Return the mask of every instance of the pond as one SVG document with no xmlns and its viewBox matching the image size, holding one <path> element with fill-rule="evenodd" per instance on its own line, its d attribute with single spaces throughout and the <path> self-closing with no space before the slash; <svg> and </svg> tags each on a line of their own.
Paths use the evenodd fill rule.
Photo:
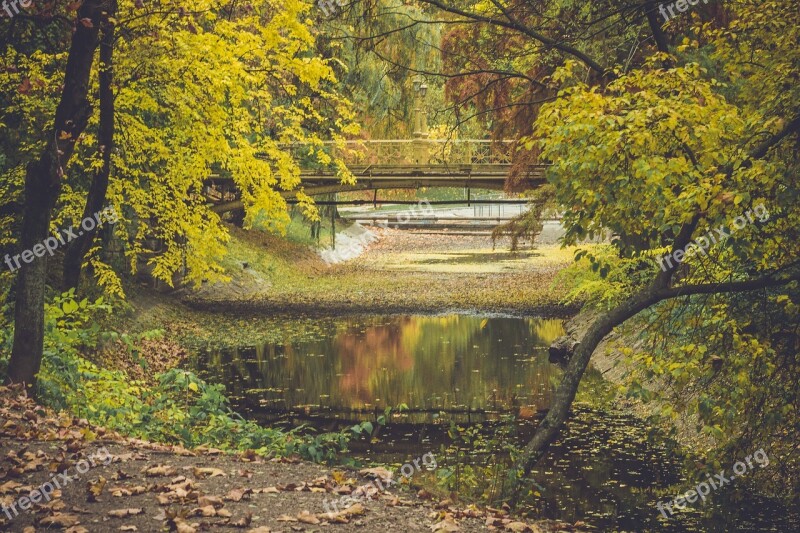
<svg viewBox="0 0 800 533">
<path fill-rule="evenodd" d="M 548 361 L 547 347 L 564 332 L 562 319 L 447 314 L 322 317 L 255 317 L 228 330 L 227 341 L 197 346 L 192 359 L 193 368 L 210 381 L 224 384 L 237 410 L 246 417 L 266 423 L 307 424 L 330 432 L 363 420 L 375 421 L 388 406 L 395 409 L 389 425 L 379 428 L 373 440 L 352 443 L 354 458 L 398 464 L 428 452 L 436 453 L 440 466 L 435 475 L 447 477 L 447 488 L 465 494 L 486 493 L 501 476 L 508 455 L 497 452 L 503 434 L 516 446 L 526 443 L 549 404 L 562 371 Z M 759 530 L 787 513 L 763 500 L 751 508 L 740 503 L 720 504 L 687 510 L 668 521 L 660 521 L 655 502 L 673 497 L 693 485 L 682 476 L 681 461 L 663 439 L 649 439 L 650 429 L 642 421 L 630 415 L 586 406 L 576 408 L 568 426 L 532 474 L 536 484 L 524 506 L 533 516 L 586 523 L 603 530 L 643 531 L 647 530 L 688 531 L 732 530 L 746 522 L 748 530 Z M 458 432 L 470 435 L 470 446 L 462 450 Z M 500 474 L 490 480 L 485 465 L 495 465 Z M 596 373 L 584 381 L 603 382 Z"/>
</svg>

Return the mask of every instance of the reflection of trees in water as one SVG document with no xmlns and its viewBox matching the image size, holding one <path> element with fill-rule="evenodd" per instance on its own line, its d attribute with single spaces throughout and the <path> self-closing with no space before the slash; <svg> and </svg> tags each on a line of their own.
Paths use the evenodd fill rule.
<svg viewBox="0 0 800 533">
<path fill-rule="evenodd" d="M 561 321 L 452 316 L 377 317 L 345 319 L 324 324 L 317 340 L 293 342 L 284 346 L 271 344 L 255 348 L 231 351 L 223 356 L 227 360 L 220 377 L 238 397 L 250 389 L 259 389 L 252 394 L 269 406 L 287 408 L 307 404 L 344 409 L 360 409 L 374 405 L 380 407 L 405 403 L 414 408 L 489 408 L 509 406 L 514 403 L 545 407 L 550 393 L 550 377 L 554 370 L 547 360 L 544 348 L 563 332 Z M 220 369 L 220 353 L 210 353 L 204 362 L 211 368 Z"/>
<path fill-rule="evenodd" d="M 350 397 L 350 407 L 361 407 L 361 404 L 374 404 L 375 400 L 380 400 L 384 404 L 392 404 L 392 397 L 398 397 L 389 393 L 398 391 L 395 377 L 414 371 L 413 343 L 408 340 L 417 337 L 418 323 L 410 317 L 403 317 L 387 323 L 383 321 L 365 327 L 355 326 L 345 333 L 337 335 L 334 344 L 334 353 L 338 354 L 342 376 L 338 379 L 340 392 L 345 398 Z"/>
</svg>

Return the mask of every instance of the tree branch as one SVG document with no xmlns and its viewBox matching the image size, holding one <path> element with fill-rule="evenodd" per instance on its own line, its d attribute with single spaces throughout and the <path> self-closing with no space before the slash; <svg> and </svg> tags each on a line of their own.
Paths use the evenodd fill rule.
<svg viewBox="0 0 800 533">
<path fill-rule="evenodd" d="M 586 54 L 571 46 L 563 44 L 553 39 L 539 33 L 517 21 L 515 19 L 505 20 L 489 17 L 466 11 L 456 7 L 448 5 L 438 0 L 420 0 L 421 2 L 429 4 L 449 13 L 455 14 L 474 21 L 482 22 L 514 30 L 523 34 L 551 48 L 556 49 L 562 52 L 578 59 L 592 70 L 604 77 L 613 79 L 616 76 L 609 70 L 601 65 Z"/>
</svg>

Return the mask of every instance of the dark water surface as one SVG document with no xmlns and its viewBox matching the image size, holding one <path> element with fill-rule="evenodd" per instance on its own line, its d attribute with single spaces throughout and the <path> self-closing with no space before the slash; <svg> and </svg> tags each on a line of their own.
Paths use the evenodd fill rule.
<svg viewBox="0 0 800 533">
<path fill-rule="evenodd" d="M 241 338 L 232 330 L 225 342 L 198 347 L 192 361 L 196 369 L 210 381 L 224 384 L 238 411 L 254 420 L 290 424 L 307 423 L 330 431 L 359 421 L 374 420 L 388 407 L 408 406 L 371 444 L 354 443 L 354 455 L 362 459 L 400 463 L 430 451 L 438 456 L 439 474 L 454 467 L 452 425 L 474 429 L 479 439 L 489 440 L 505 429 L 519 445 L 527 441 L 550 401 L 561 370 L 548 362 L 547 347 L 564 332 L 561 319 L 452 315 L 435 316 L 358 316 L 306 318 L 272 317 L 264 320 L 262 333 Z M 604 531 L 792 531 L 786 513 L 770 502 L 742 502 L 692 508 L 668 520 L 660 520 L 654 503 L 669 500 L 694 486 L 681 475 L 681 462 L 661 440 L 648 439 L 649 428 L 636 417 L 587 407 L 578 408 L 565 431 L 533 473 L 536 495 L 525 505 L 535 516 L 588 524 Z M 494 453 L 475 453 L 468 459 L 477 465 L 491 463 Z"/>
<path fill-rule="evenodd" d="M 200 350 L 196 368 L 215 381 L 225 383 L 231 395 L 237 399 L 242 409 L 258 418 L 289 413 L 368 419 L 378 410 L 405 404 L 415 420 L 423 421 L 442 411 L 453 413 L 460 419 L 480 420 L 487 411 L 500 411 L 520 407 L 536 410 L 548 408 L 552 381 L 559 371 L 548 362 L 546 347 L 563 332 L 562 320 L 450 315 L 446 316 L 380 316 L 307 319 L 306 335 L 286 340 L 272 340 L 247 347 Z"/>
</svg>

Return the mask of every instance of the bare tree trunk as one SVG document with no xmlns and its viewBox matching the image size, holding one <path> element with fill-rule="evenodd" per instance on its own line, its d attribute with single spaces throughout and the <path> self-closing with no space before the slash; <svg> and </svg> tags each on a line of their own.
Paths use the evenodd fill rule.
<svg viewBox="0 0 800 533">
<path fill-rule="evenodd" d="M 100 114 L 98 136 L 98 149 L 102 156 L 102 166 L 94 175 L 88 194 L 83 215 L 84 219 L 90 218 L 104 207 L 110 176 L 112 154 L 114 147 L 114 136 L 115 124 L 114 120 L 113 67 L 113 55 L 115 32 L 115 24 L 106 18 L 101 29 L 102 34 L 100 46 L 99 101 Z M 85 231 L 69 244 L 65 253 L 63 274 L 64 278 L 63 283 L 65 288 L 78 288 L 84 259 L 94 239 L 99 226 L 90 231 Z M 117 0 L 109 0 L 108 14 L 112 17 L 116 16 Z"/>
<path fill-rule="evenodd" d="M 44 150 L 38 161 L 31 162 L 26 170 L 20 250 L 30 251 L 48 237 L 52 211 L 60 193 L 66 165 L 73 154 L 77 139 L 85 129 L 91 114 L 91 107 L 87 98 L 94 55 L 104 4 L 104 0 L 86 0 L 79 8 L 65 72 L 64 87 L 54 120 L 54 128 L 50 133 Z M 33 386 L 41 364 L 44 334 L 44 306 L 47 265 L 46 255 L 42 255 L 20 269 L 16 283 L 15 326 L 13 347 L 8 372 L 8 380 L 13 383 L 24 383 L 28 388 Z"/>
</svg>

